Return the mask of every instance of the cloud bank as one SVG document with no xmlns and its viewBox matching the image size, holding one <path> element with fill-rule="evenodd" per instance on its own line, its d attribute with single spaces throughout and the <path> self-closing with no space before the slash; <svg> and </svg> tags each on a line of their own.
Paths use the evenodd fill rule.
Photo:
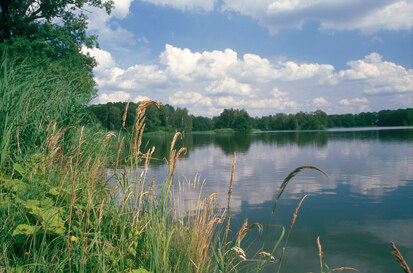
<svg viewBox="0 0 413 273">
<path fill-rule="evenodd" d="M 99 92 L 96 102 L 103 103 L 110 101 L 124 101 L 129 98 L 146 97 L 181 107 L 187 107 L 191 114 L 212 116 L 217 115 L 225 108 L 243 108 L 253 115 L 264 115 L 284 112 L 313 111 L 319 108 L 329 113 L 340 113 L 408 107 L 412 107 L 413 79 L 413 69 L 407 69 L 392 62 L 386 61 L 377 53 L 372 53 L 359 60 L 351 60 L 347 61 L 348 69 L 337 71 L 332 64 L 300 63 L 290 60 L 270 60 L 251 53 L 240 56 L 232 49 L 196 52 L 167 44 L 156 62 L 151 64 L 138 64 L 124 68 L 118 65 L 109 52 L 96 48 L 83 50 L 96 58 L 98 65 L 94 70 Z"/>
<path fill-rule="evenodd" d="M 300 28 L 306 23 L 310 21 L 315 21 L 320 23 L 321 28 L 333 30 L 360 30 L 361 32 L 370 34 L 382 30 L 407 30 L 412 28 L 413 24 L 413 1 L 409 0 L 336 0 L 332 1 L 318 0 L 257 0 L 253 1 L 247 0 L 224 0 L 220 1 L 212 0 L 143 0 L 155 5 L 166 6 L 184 11 L 201 12 L 210 12 L 214 10 L 219 10 L 223 12 L 236 12 L 246 16 L 250 16 L 259 22 L 259 24 L 267 28 L 273 33 L 283 28 Z"/>
</svg>

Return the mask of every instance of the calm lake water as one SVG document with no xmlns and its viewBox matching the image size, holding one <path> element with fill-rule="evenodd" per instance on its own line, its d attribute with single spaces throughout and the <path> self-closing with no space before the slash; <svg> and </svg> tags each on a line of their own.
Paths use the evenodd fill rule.
<svg viewBox="0 0 413 273">
<path fill-rule="evenodd" d="M 281 230 L 266 226 L 279 188 L 284 178 L 297 167 L 303 165 L 315 165 L 329 174 L 329 178 L 314 170 L 304 170 L 291 180 L 277 206 L 277 210 L 271 222 L 289 228 L 294 211 L 299 201 L 306 194 L 310 194 L 301 207 L 286 249 L 286 253 L 281 272 L 320 272 L 316 237 L 320 236 L 325 262 L 331 267 L 351 266 L 363 272 L 381 273 L 402 272 L 391 252 L 390 241 L 394 241 L 411 267 L 413 262 L 413 129 L 378 129 L 296 132 L 267 132 L 244 135 L 218 135 L 198 134 L 186 135 L 180 144 L 188 148 L 188 154 L 180 158 L 175 177 L 192 179 L 197 175 L 205 179 L 204 194 L 218 193 L 220 204 L 225 208 L 234 151 L 237 157 L 231 205 L 232 213 L 231 231 L 238 231 L 246 217 L 249 223 L 258 222 L 264 225 L 265 232 L 260 235 L 255 230 L 248 234 L 242 245 L 247 251 L 247 258 L 252 258 L 265 239 L 266 251 L 271 249 Z M 148 146 L 157 146 L 155 157 L 162 158 L 169 149 L 171 137 L 151 136 L 144 139 Z M 160 179 L 165 177 L 167 167 L 161 161 L 155 161 L 152 170 Z M 274 267 L 269 267 L 267 272 L 275 272 Z"/>
</svg>

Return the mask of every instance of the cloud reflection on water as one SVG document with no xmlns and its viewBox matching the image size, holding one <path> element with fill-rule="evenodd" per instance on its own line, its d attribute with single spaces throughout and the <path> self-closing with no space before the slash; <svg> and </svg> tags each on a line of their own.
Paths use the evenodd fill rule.
<svg viewBox="0 0 413 273">
<path fill-rule="evenodd" d="M 231 203 L 234 229 L 246 218 L 251 222 L 265 223 L 271 211 L 273 203 L 283 179 L 298 166 L 305 165 L 317 166 L 329 174 L 330 179 L 313 170 L 304 170 L 292 179 L 286 188 L 279 206 L 277 222 L 288 226 L 291 220 L 292 213 L 299 199 L 305 194 L 310 194 L 300 209 L 300 214 L 291 238 L 283 270 L 287 272 L 305 272 L 317 270 L 318 262 L 315 240 L 317 235 L 321 236 L 328 264 L 334 266 L 351 266 L 359 269 L 363 272 L 390 272 L 398 270 L 388 243 L 391 239 L 410 257 L 413 253 L 413 197 L 412 193 L 413 183 L 413 129 L 408 130 L 327 132 L 300 132 L 255 134 L 244 138 L 240 136 L 188 135 L 182 140 L 188 148 L 188 155 L 179 159 L 175 177 L 181 181 L 199 176 L 202 182 L 205 178 L 203 189 L 203 196 L 219 193 L 218 204 L 225 209 L 234 151 L 237 155 L 237 159 Z M 167 165 L 153 165 L 146 177 L 151 177 L 155 174 L 159 184 L 166 177 Z M 188 204 L 197 198 L 196 193 L 190 192 L 179 208 L 179 213 L 185 213 Z M 162 145 L 165 151 L 169 150 L 168 145 Z M 297 265 L 296 260 L 303 261 Z M 255 247 L 252 243 L 251 251 Z"/>
<path fill-rule="evenodd" d="M 233 153 L 237 152 L 237 159 L 232 200 L 232 209 L 240 212 L 242 202 L 255 205 L 274 200 L 283 179 L 298 166 L 305 165 L 314 165 L 324 170 L 330 175 L 329 179 L 314 170 L 304 170 L 291 180 L 284 193 L 283 198 L 290 199 L 299 199 L 305 194 L 336 194 L 339 186 L 348 186 L 351 193 L 365 196 L 374 200 L 382 198 L 385 194 L 393 191 L 399 187 L 407 185 L 413 176 L 413 168 L 409 167 L 413 161 L 412 130 L 395 130 L 392 137 L 391 131 L 329 132 L 282 132 L 241 136 L 187 135 L 183 141 L 189 149 L 188 156 L 179 160 L 176 172 L 176 177 L 192 179 L 197 175 L 206 180 L 204 190 L 206 195 L 216 192 L 220 195 L 219 202 L 222 206 L 226 206 L 227 194 L 233 157 Z M 158 166 L 153 170 L 160 179 L 166 176 L 166 166 Z"/>
</svg>

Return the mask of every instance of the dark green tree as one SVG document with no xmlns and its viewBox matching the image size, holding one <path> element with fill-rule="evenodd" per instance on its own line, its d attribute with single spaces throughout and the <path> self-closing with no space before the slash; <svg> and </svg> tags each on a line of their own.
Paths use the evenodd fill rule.
<svg viewBox="0 0 413 273">
<path fill-rule="evenodd" d="M 247 131 L 251 130 L 252 126 L 252 123 L 251 118 L 248 113 L 244 110 L 235 109 L 231 108 L 232 109 L 224 109 L 220 116 L 216 117 L 213 118 L 214 128 L 217 129 L 227 128 L 231 128 L 237 131 Z"/>
<path fill-rule="evenodd" d="M 317 110 L 312 113 L 316 120 L 317 120 L 317 124 L 318 128 L 312 128 L 315 129 L 323 129 L 327 128 L 328 122 L 328 115 L 324 112 L 321 110 Z"/>
<path fill-rule="evenodd" d="M 251 119 L 248 113 L 244 110 L 240 110 L 237 114 L 236 118 L 235 119 L 233 129 L 239 132 L 247 132 L 251 131 L 252 127 L 252 124 Z"/>
<path fill-rule="evenodd" d="M 145 130 L 149 132 L 161 130 L 161 129 L 165 128 L 165 113 L 155 105 L 150 105 L 146 108 L 145 117 L 146 125 Z"/>
<path fill-rule="evenodd" d="M 0 49 L 2 53 L 7 52 L 8 56 L 21 61 L 36 65 L 56 73 L 77 79 L 84 93 L 90 93 L 91 99 L 95 92 L 92 69 L 96 64 L 95 60 L 91 57 L 81 53 L 81 46 L 91 47 L 97 45 L 97 37 L 93 35 L 87 35 L 87 17 L 85 13 L 89 7 L 104 8 L 109 14 L 113 6 L 113 1 L 91 0 L 0 0 Z"/>
<path fill-rule="evenodd" d="M 175 129 L 181 132 L 191 132 L 192 130 L 192 120 L 190 116 L 188 114 L 188 110 L 185 108 L 179 108 L 179 107 L 175 110 L 174 117 L 175 115 L 174 124 L 174 129 Z"/>
<path fill-rule="evenodd" d="M 213 129 L 213 123 L 211 119 L 206 117 L 198 116 L 197 117 L 193 116 L 192 117 L 192 130 L 195 131 L 208 131 Z"/>
<path fill-rule="evenodd" d="M 50 44 L 55 48 L 66 49 L 75 47 L 76 49 L 81 44 L 85 44 L 91 47 L 96 41 L 96 36 L 87 36 L 86 32 L 87 26 L 87 17 L 84 12 L 87 7 L 93 7 L 104 8 L 109 14 L 113 6 L 113 1 L 91 0 L 45 0 L 41 1 L 33 0 L 1 0 L 0 35 L 0 42 L 10 41 L 16 38 L 25 38 L 32 41 L 37 40 L 43 41 Z"/>
<path fill-rule="evenodd" d="M 215 119 L 214 127 L 217 129 L 228 128 L 233 128 L 237 114 L 237 110 L 235 110 L 232 108 L 230 109 L 224 109 L 223 111 L 217 119 Z"/>
</svg>

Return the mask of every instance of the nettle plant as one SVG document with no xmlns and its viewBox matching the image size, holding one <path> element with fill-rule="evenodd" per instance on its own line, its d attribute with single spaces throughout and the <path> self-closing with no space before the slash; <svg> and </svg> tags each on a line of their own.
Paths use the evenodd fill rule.
<svg viewBox="0 0 413 273">
<path fill-rule="evenodd" d="M 1 203 L 1 207 L 10 211 L 17 210 L 15 215 L 9 214 L 17 224 L 14 229 L 12 235 L 17 243 L 21 243 L 26 242 L 29 237 L 37 234 L 41 234 L 49 236 L 55 236 L 64 234 L 67 230 L 64 219 L 71 201 L 71 189 L 67 189 L 63 187 L 55 186 L 46 179 L 47 168 L 44 163 L 45 159 L 41 154 L 33 154 L 24 167 L 16 162 L 13 166 L 15 172 L 13 178 L 0 177 Z"/>
</svg>

